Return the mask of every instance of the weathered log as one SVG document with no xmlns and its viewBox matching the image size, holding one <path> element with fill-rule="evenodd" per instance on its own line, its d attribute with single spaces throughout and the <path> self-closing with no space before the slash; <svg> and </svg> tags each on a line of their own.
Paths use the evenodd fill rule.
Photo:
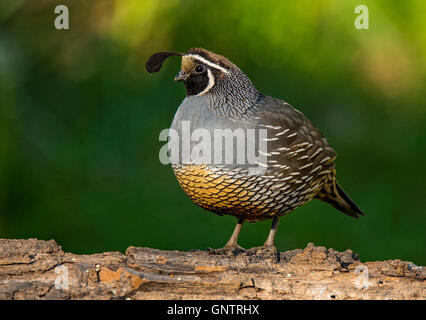
<svg viewBox="0 0 426 320">
<path fill-rule="evenodd" d="M 425 268 L 417 266 L 410 262 L 392 260 L 362 263 L 352 251 L 339 252 L 310 244 L 304 249 L 298 249 L 279 253 L 279 261 L 269 257 L 241 253 L 236 256 L 214 255 L 204 251 L 192 251 L 188 252 L 166 251 L 147 248 L 129 247 L 125 254 L 115 252 L 87 255 L 79 255 L 63 252 L 61 248 L 54 240 L 46 241 L 33 239 L 25 240 L 0 239 L 0 299 L 425 299 Z"/>
</svg>

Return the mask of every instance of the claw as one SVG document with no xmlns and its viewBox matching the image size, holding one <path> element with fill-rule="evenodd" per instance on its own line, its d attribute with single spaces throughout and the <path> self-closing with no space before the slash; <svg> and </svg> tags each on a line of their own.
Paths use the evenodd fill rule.
<svg viewBox="0 0 426 320">
<path fill-rule="evenodd" d="M 275 261 L 275 262 L 279 262 L 279 253 L 274 245 L 263 245 L 265 246 L 256 247 L 246 250 L 245 254 L 249 256 L 255 256 L 259 258 L 266 259 L 271 259 Z"/>
<path fill-rule="evenodd" d="M 246 251 L 245 249 L 238 245 L 234 245 L 232 246 L 225 246 L 222 248 L 215 249 L 211 248 L 210 247 L 206 249 L 206 252 L 209 254 L 218 255 L 222 255 L 235 256 Z"/>
</svg>

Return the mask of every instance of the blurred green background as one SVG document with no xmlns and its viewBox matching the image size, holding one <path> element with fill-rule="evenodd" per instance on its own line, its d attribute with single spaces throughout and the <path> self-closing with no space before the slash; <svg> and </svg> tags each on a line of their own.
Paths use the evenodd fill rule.
<svg viewBox="0 0 426 320">
<path fill-rule="evenodd" d="M 124 251 L 129 245 L 181 250 L 224 246 L 235 225 L 234 217 L 220 217 L 195 206 L 180 189 L 170 167 L 162 165 L 157 156 L 163 143 L 158 139 L 160 131 L 168 127 L 178 106 L 185 95 L 184 86 L 172 81 L 180 65 L 180 58 L 169 59 L 160 74 L 150 75 L 143 69 L 147 58 L 155 52 L 165 50 L 183 51 L 200 46 L 224 55 L 244 70 L 263 93 L 284 99 L 298 108 L 322 130 L 339 154 L 336 164 L 339 182 L 367 215 L 357 220 L 343 215 L 324 202 L 313 201 L 281 219 L 276 241 L 280 251 L 304 247 L 310 242 L 339 250 L 354 249 L 363 261 L 398 258 L 425 265 L 426 201 L 426 1 L 316 1 L 299 1 L 93 0 L 89 1 L 19 0 L 0 0 L 0 237 L 54 239 L 68 252 L 89 253 L 117 250 Z M 240 243 L 243 247 L 259 246 L 266 240 L 270 222 L 243 225 Z M 56 30 L 54 8 L 60 4 L 67 4 L 70 14 L 70 30 Z M 359 4 L 368 5 L 370 30 L 356 30 L 354 7 Z"/>
</svg>

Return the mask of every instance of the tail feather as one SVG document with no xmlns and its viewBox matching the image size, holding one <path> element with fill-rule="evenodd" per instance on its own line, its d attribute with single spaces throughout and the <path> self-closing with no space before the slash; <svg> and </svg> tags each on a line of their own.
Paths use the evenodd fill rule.
<svg viewBox="0 0 426 320">
<path fill-rule="evenodd" d="M 335 186 L 333 192 L 329 192 L 325 193 L 321 192 L 318 194 L 318 198 L 328 203 L 329 203 L 337 209 L 346 214 L 353 217 L 358 218 L 359 216 L 365 214 L 361 210 L 344 191 L 335 179 Z"/>
</svg>

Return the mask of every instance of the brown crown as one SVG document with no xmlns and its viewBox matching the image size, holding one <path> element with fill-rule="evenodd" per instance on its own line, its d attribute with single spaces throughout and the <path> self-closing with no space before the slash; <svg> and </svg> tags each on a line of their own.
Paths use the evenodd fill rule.
<svg viewBox="0 0 426 320">
<path fill-rule="evenodd" d="M 230 69 L 238 69 L 238 67 L 225 57 L 223 56 L 210 51 L 203 48 L 192 48 L 187 51 L 185 55 L 192 54 L 198 55 L 204 58 L 229 70 Z"/>
</svg>

